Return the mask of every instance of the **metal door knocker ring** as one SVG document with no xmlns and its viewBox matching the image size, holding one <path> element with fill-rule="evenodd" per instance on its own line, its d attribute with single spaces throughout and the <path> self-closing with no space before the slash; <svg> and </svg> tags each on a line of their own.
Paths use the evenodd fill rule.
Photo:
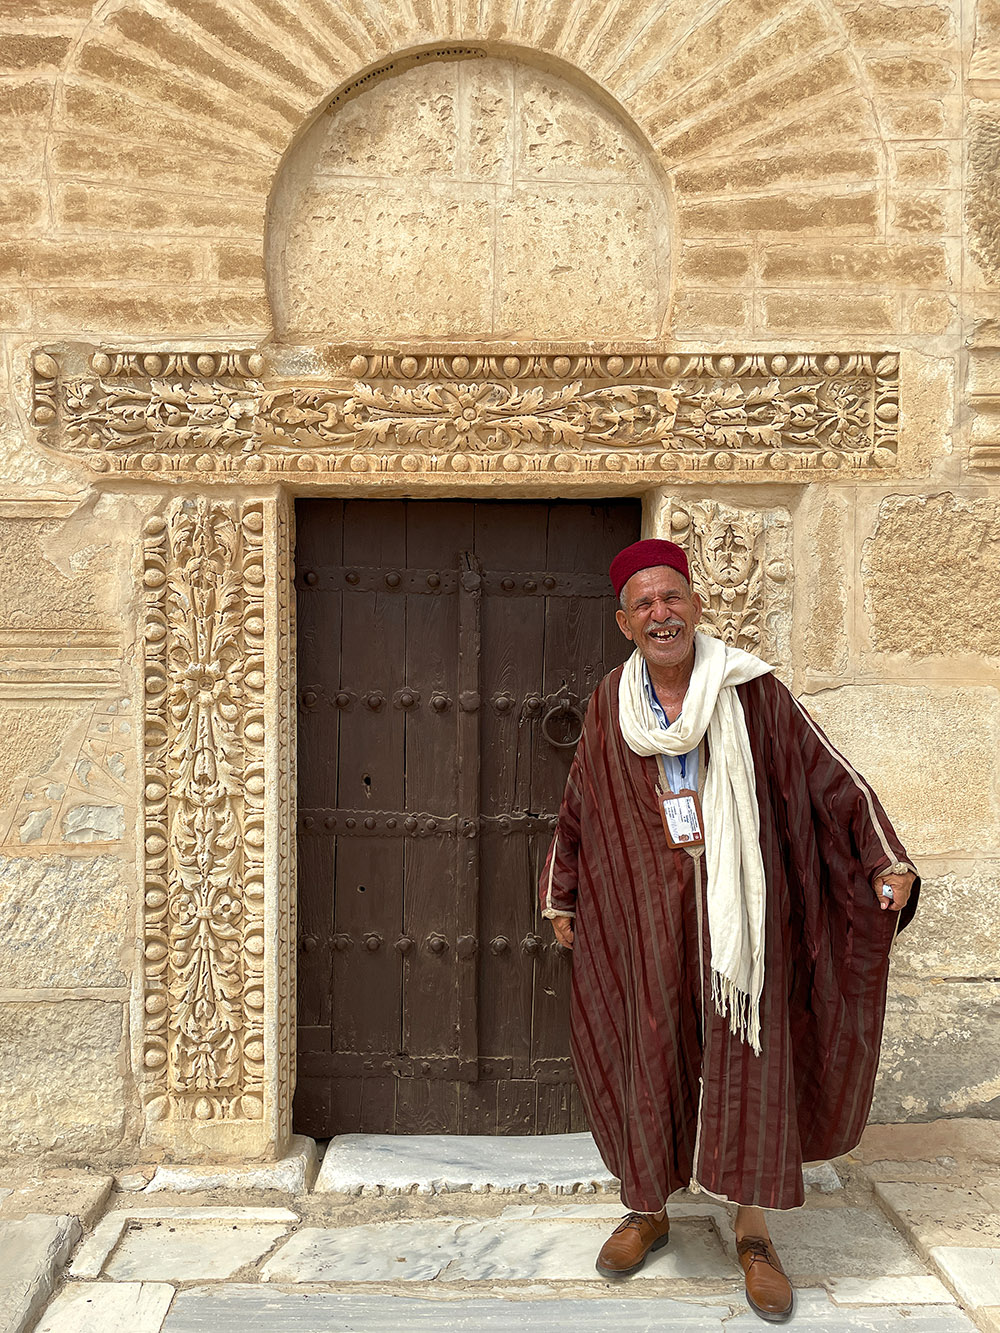
<svg viewBox="0 0 1000 1333">
<path fill-rule="evenodd" d="M 542 734 L 547 742 L 555 748 L 574 748 L 579 742 L 582 736 L 584 723 L 584 714 L 580 707 L 567 699 L 558 700 L 544 715 L 541 724 Z M 580 727 L 573 739 L 561 740 L 555 739 L 550 730 L 550 724 L 553 719 L 560 716 L 576 717 Z"/>
</svg>

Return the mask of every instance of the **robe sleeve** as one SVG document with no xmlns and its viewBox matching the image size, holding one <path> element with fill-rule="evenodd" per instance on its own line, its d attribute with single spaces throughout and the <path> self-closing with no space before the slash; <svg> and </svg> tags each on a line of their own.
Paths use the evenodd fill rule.
<svg viewBox="0 0 1000 1333">
<path fill-rule="evenodd" d="M 804 707 L 778 681 L 770 679 L 791 705 L 790 723 L 800 749 L 815 818 L 823 822 L 831 839 L 846 839 L 870 883 L 891 864 L 901 862 L 917 877 L 909 902 L 900 914 L 899 929 L 903 928 L 913 916 L 920 884 L 919 874 L 888 818 L 877 795 L 866 780 L 832 744 Z"/>
<path fill-rule="evenodd" d="M 559 916 L 574 916 L 576 911 L 580 830 L 580 796 L 579 792 L 582 763 L 579 747 L 570 770 L 554 836 L 539 883 L 539 897 L 542 916 L 549 919 Z"/>
</svg>

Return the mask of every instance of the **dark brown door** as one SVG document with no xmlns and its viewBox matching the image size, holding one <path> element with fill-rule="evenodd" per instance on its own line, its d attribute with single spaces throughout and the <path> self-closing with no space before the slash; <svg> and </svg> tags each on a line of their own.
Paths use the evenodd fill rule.
<svg viewBox="0 0 1000 1333">
<path fill-rule="evenodd" d="M 623 660 L 628 646 L 616 627 L 607 570 L 612 554 L 639 535 L 639 503 L 340 501 L 308 500 L 297 505 L 299 761 L 299 948 L 297 1129 L 319 1137 L 346 1132 L 547 1133 L 585 1128 L 569 1066 L 567 1016 L 570 962 L 538 915 L 535 891 L 587 699 L 602 675 Z"/>
</svg>

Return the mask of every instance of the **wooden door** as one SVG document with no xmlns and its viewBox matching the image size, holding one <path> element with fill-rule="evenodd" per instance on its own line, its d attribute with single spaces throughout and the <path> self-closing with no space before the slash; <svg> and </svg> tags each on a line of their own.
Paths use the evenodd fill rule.
<svg viewBox="0 0 1000 1333">
<path fill-rule="evenodd" d="M 570 961 L 538 914 L 535 892 L 586 703 L 599 678 L 624 659 L 629 645 L 616 628 L 607 568 L 613 553 L 639 536 L 639 503 L 350 501 L 308 500 L 297 505 L 299 764 L 299 944 L 297 1130 L 320 1137 L 346 1132 L 546 1133 L 585 1128 L 569 1065 L 567 1014 Z"/>
</svg>

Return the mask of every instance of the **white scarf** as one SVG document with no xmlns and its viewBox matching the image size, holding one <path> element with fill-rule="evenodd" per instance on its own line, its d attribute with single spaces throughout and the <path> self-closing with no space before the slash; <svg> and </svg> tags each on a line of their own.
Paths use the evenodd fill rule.
<svg viewBox="0 0 1000 1333">
<path fill-rule="evenodd" d="M 619 688 L 620 727 L 626 743 L 637 755 L 685 754 L 696 748 L 707 733 L 711 753 L 704 781 L 704 811 L 706 846 L 706 894 L 710 935 L 712 993 L 717 1012 L 730 1017 L 730 1028 L 760 1054 L 759 1002 L 764 980 L 765 877 L 759 839 L 759 812 L 756 798 L 754 765 L 743 709 L 734 687 L 774 670 L 761 659 L 701 632 L 694 635 L 695 663 L 680 717 L 667 729 L 659 726 L 643 684 L 643 660 L 637 648 L 623 668 Z"/>
</svg>

